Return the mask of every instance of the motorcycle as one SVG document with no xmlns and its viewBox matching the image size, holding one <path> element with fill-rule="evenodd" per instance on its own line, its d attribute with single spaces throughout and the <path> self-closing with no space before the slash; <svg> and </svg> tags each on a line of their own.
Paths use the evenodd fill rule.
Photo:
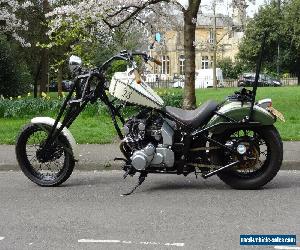
<svg viewBox="0 0 300 250">
<path fill-rule="evenodd" d="M 159 61 L 142 52 L 122 51 L 105 62 L 99 67 L 87 70 L 83 68 L 81 58 L 74 56 L 70 56 L 69 65 L 71 70 L 75 76 L 72 88 L 64 101 L 56 119 L 48 117 L 36 117 L 20 131 L 16 144 L 16 156 L 21 169 L 30 180 L 41 186 L 58 186 L 67 180 L 70 176 L 78 159 L 78 150 L 74 137 L 68 129 L 87 104 L 100 100 L 108 107 L 114 126 L 121 141 L 120 149 L 125 158 L 115 158 L 123 162 L 124 178 L 139 173 L 138 184 L 127 194 L 131 194 L 144 181 L 148 174 L 174 174 L 187 176 L 192 173 L 206 178 L 216 175 L 229 186 L 236 189 L 257 189 L 265 185 L 273 179 L 281 167 L 283 155 L 283 148 L 282 141 L 278 132 L 274 125 L 277 117 L 282 118 L 282 114 L 272 107 L 272 99 L 267 99 L 256 101 L 256 91 L 261 61 L 258 65 L 256 75 L 256 83 L 252 90 L 243 88 L 219 103 L 211 100 L 206 102 L 194 110 L 186 110 L 165 105 L 163 100 L 142 79 L 137 69 L 136 57 L 141 57 L 145 63 L 152 62 L 161 65 Z M 129 67 L 126 72 L 118 72 L 114 74 L 110 83 L 106 80 L 105 73 L 112 62 L 118 60 L 127 61 Z M 122 115 L 122 108 L 129 105 L 139 106 L 140 110 L 137 114 L 126 120 Z M 118 123 L 118 118 L 123 126 L 123 133 Z"/>
</svg>

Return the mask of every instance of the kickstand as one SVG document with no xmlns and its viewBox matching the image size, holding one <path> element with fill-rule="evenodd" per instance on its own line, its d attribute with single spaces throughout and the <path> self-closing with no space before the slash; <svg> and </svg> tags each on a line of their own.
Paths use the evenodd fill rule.
<svg viewBox="0 0 300 250">
<path fill-rule="evenodd" d="M 147 176 L 147 173 L 145 172 L 141 172 L 140 176 L 139 177 L 138 182 L 130 192 L 120 195 L 122 196 L 127 196 L 132 194 L 144 181 Z"/>
</svg>

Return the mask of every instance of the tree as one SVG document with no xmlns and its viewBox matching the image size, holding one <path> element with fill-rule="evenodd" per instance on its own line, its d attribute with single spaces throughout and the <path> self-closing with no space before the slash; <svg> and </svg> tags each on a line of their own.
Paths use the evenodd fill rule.
<svg viewBox="0 0 300 250">
<path fill-rule="evenodd" d="M 299 15 L 300 5 L 300 0 L 288 0 L 284 5 L 282 10 L 283 14 L 283 30 L 285 41 L 284 39 L 285 53 L 283 57 L 282 56 L 283 62 L 281 66 L 296 74 L 298 78 L 298 85 L 300 85 L 300 66 L 299 68 L 300 62 L 300 19 Z"/>
<path fill-rule="evenodd" d="M 232 79 L 237 78 L 237 72 L 235 70 L 235 66 L 231 58 L 227 57 L 217 61 L 217 67 L 221 68 L 223 73 L 223 76 L 226 78 Z"/>
<path fill-rule="evenodd" d="M 184 52 L 186 60 L 185 63 L 185 79 L 184 98 L 183 107 L 187 109 L 193 109 L 196 107 L 195 84 L 195 34 L 197 19 L 197 15 L 201 1 L 202 0 L 189 0 L 188 8 L 182 9 L 184 17 Z"/>
<path fill-rule="evenodd" d="M 241 73 L 253 70 L 253 64 L 249 69 L 249 66 L 245 64 L 241 61 L 236 59 L 235 61 L 232 61 L 232 59 L 228 57 L 226 57 L 217 61 L 217 67 L 221 68 L 223 73 L 223 75 L 225 78 L 232 79 L 237 79 Z"/>
<path fill-rule="evenodd" d="M 186 77 L 185 79 L 184 102 L 184 107 L 190 109 L 196 107 L 195 88 L 195 32 L 198 12 L 201 0 L 175 1 L 177 0 L 129 0 L 123 1 L 119 0 L 109 1 L 84 0 L 78 4 L 70 4 L 56 8 L 47 15 L 51 20 L 48 34 L 53 41 L 49 46 L 55 46 L 65 44 L 73 45 L 92 39 L 96 39 L 101 41 L 105 44 L 109 44 L 113 37 L 115 30 L 125 25 L 134 20 L 136 25 L 128 26 L 130 28 L 145 30 L 159 30 L 155 25 L 159 25 L 159 28 L 168 27 L 169 19 L 164 17 L 173 11 L 168 4 L 171 4 L 182 11 L 184 19 L 184 48 L 186 61 L 185 66 Z"/>
<path fill-rule="evenodd" d="M 20 60 L 16 60 L 17 56 L 16 51 L 10 44 L 7 40 L 5 36 L 1 35 L 0 38 L 0 95 L 7 97 L 15 97 L 22 94 L 26 93 L 29 89 L 29 85 L 31 81 L 30 75 L 27 68 L 25 63 Z"/>
<path fill-rule="evenodd" d="M 239 48 L 238 59 L 245 65 L 253 70 L 254 70 L 263 34 L 266 32 L 267 36 L 264 57 L 263 69 L 268 72 L 275 73 L 276 71 L 278 55 L 277 50 L 279 40 L 281 53 L 280 62 L 280 67 L 281 71 L 296 73 L 298 77 L 298 81 L 300 84 L 300 71 L 299 67 L 300 61 L 300 25 L 299 18 L 300 0 L 292 0 L 288 1 L 285 1 L 280 10 L 279 10 L 277 1 L 273 1 L 259 10 L 258 14 L 248 23 L 244 38 Z"/>
<path fill-rule="evenodd" d="M 22 36 L 20 36 L 18 32 L 23 30 L 27 30 L 28 21 L 24 20 L 21 19 L 18 12 L 27 8 L 31 6 L 32 4 L 31 2 L 27 1 L 23 3 L 18 2 L 20 1 L 14 0 L 0 0 L 0 34 L 6 33 L 4 34 L 9 35 L 19 42 L 22 46 L 27 47 L 31 46 L 30 45 Z"/>
<path fill-rule="evenodd" d="M 26 23 L 26 29 L 18 30 L 19 36 L 32 46 L 24 48 L 20 45 L 18 49 L 18 54 L 22 56 L 27 63 L 29 69 L 33 79 L 34 89 L 34 94 L 36 98 L 39 84 L 41 86 L 40 93 L 46 90 L 46 86 L 48 79 L 48 60 L 47 55 L 48 51 L 45 52 L 45 49 L 36 45 L 39 43 L 44 43 L 47 38 L 46 34 L 47 28 L 46 20 L 45 16 L 45 12 L 49 12 L 49 8 L 44 10 L 45 0 L 31 0 L 30 5 L 24 11 L 23 9 L 16 11 L 16 15 L 22 22 Z M 12 31 L 6 31 L 7 37 L 12 37 Z"/>
</svg>

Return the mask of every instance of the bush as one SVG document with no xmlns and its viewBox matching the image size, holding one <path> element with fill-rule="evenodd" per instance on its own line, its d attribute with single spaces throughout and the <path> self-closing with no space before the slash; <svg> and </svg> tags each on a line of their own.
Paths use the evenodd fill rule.
<svg viewBox="0 0 300 250">
<path fill-rule="evenodd" d="M 21 99 L 12 100 L 6 99 L 0 101 L 0 117 L 9 118 L 26 117 L 41 116 L 45 116 L 45 115 L 49 116 L 54 114 L 57 113 L 61 105 L 61 100 L 57 99 L 53 100 L 46 100 L 38 98 L 23 98 Z"/>
<path fill-rule="evenodd" d="M 168 89 L 169 90 L 158 91 L 158 93 L 163 100 L 164 100 L 166 106 L 169 106 L 181 108 L 183 104 L 183 99 L 182 92 L 176 91 L 172 91 Z"/>
<path fill-rule="evenodd" d="M 19 97 L 15 99 L 12 98 L 8 99 L 0 99 L 0 118 L 29 118 L 37 116 L 50 116 L 55 117 L 58 113 L 63 102 L 63 99 L 50 99 L 50 97 L 45 95 L 44 98 Z M 181 107 L 183 102 L 182 92 L 177 91 L 164 90 L 157 92 L 162 98 L 167 106 Z M 85 117 L 91 117 L 96 115 L 103 114 L 108 115 L 108 110 L 102 102 L 99 101 L 93 104 L 88 104 L 82 114 Z M 128 107 L 123 110 L 123 115 L 127 117 L 132 115 L 137 109 L 133 107 Z"/>
<path fill-rule="evenodd" d="M 27 68 L 26 64 L 17 60 L 14 52 L 10 45 L 6 40 L 5 36 L 0 36 L 0 95 L 7 97 L 14 97 L 26 93 L 29 89 L 30 84 L 31 80 L 31 76 Z"/>
<path fill-rule="evenodd" d="M 225 57 L 217 62 L 217 67 L 221 68 L 223 73 L 224 78 L 233 79 L 235 79 L 243 72 L 251 71 L 251 69 L 247 68 L 241 61 L 237 60 L 234 63 L 231 58 Z"/>
<path fill-rule="evenodd" d="M 57 99 L 53 99 L 49 100 L 42 98 L 21 98 L 19 99 L 12 99 L 14 100 L 6 99 L 0 99 L 0 118 L 29 118 L 37 116 L 50 116 L 55 117 L 58 113 L 63 102 L 63 100 Z M 86 117 L 90 117 L 102 113 L 106 112 L 102 104 L 98 103 L 93 104 L 89 104 L 84 111 L 83 114 Z"/>
</svg>

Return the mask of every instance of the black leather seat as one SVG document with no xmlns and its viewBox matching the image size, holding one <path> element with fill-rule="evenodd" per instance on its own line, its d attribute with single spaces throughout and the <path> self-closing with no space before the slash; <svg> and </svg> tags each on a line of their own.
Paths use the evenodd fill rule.
<svg viewBox="0 0 300 250">
<path fill-rule="evenodd" d="M 177 120 L 188 126 L 190 126 L 194 128 L 197 128 L 205 123 L 213 116 L 213 112 L 217 109 L 218 104 L 215 102 L 210 100 L 206 102 L 194 110 L 186 110 L 174 107 L 167 106 L 165 109 L 167 114 L 168 114 L 173 117 Z"/>
</svg>

